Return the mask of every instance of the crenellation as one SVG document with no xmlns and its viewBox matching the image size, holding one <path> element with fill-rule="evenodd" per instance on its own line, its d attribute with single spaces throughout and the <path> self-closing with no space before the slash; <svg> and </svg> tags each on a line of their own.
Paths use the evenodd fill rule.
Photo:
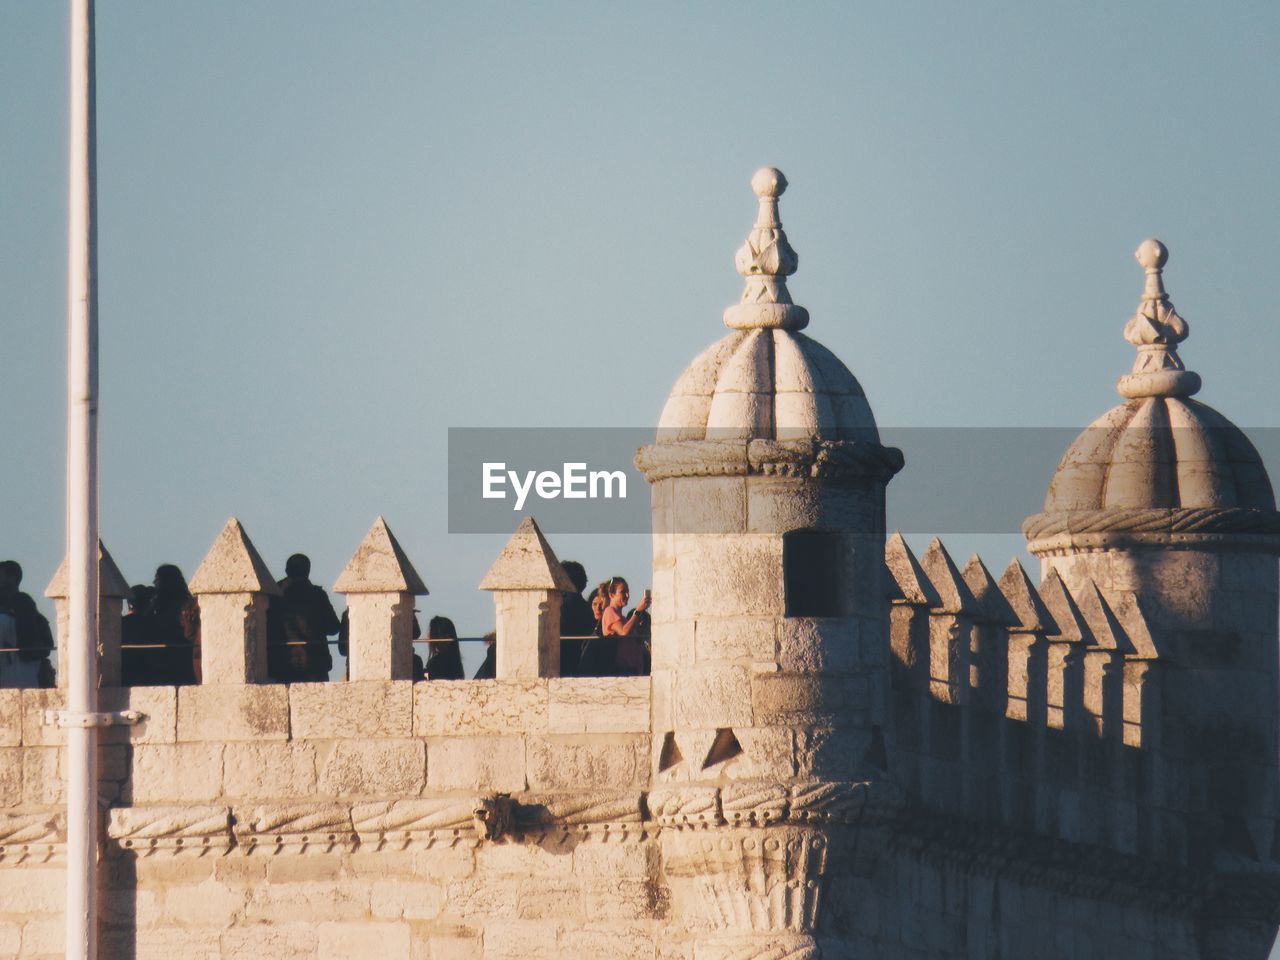
<svg viewBox="0 0 1280 960">
<path fill-rule="evenodd" d="M 635 457 L 653 492 L 652 676 L 560 677 L 560 599 L 572 584 L 535 520 L 525 517 L 479 586 L 495 597 L 497 680 L 412 681 L 412 603 L 427 587 L 380 516 L 333 587 L 348 599 L 350 681 L 274 684 L 265 675 L 265 611 L 277 586 L 238 520 L 229 520 L 191 582 L 202 614 L 198 686 L 101 688 L 100 710 L 141 714 L 140 723 L 103 728 L 100 749 L 102 956 L 260 958 L 746 960 L 1099 956 L 1262 960 L 1280 901 L 1280 773 L 1277 769 L 1277 516 L 1262 466 L 1235 427 L 1188 397 L 1200 386 L 1173 349 L 1187 332 L 1162 289 L 1163 246 L 1143 244 L 1144 299 L 1126 330 L 1140 361 L 1118 384 L 1124 400 L 1068 449 L 1026 534 L 1042 565 L 1039 586 L 1014 559 L 997 580 L 976 554 L 960 570 L 937 538 L 917 560 L 899 532 L 886 537 L 885 489 L 905 458 L 882 444 L 862 386 L 835 356 L 799 330 L 810 321 L 785 284 L 798 265 L 777 213 L 786 178 L 769 167 L 753 178 L 759 217 L 737 259 L 747 294 L 724 314 L 729 333 L 695 360 L 671 394 L 656 441 Z M 39 958 L 61 949 L 66 850 L 65 732 L 45 717 L 67 703 L 61 690 L 0 691 L 0 954 Z M 103 548 L 103 671 L 111 681 L 123 580 Z"/>
</svg>

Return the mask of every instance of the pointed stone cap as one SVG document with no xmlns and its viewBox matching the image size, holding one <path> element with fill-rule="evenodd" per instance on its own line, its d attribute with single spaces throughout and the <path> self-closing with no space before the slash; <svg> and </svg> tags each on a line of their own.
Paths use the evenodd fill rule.
<svg viewBox="0 0 1280 960">
<path fill-rule="evenodd" d="M 888 597 L 891 601 L 913 605 L 937 607 L 943 602 L 899 531 L 895 531 L 886 541 L 885 562 L 889 575 L 887 579 Z"/>
<path fill-rule="evenodd" d="M 1048 639 L 1055 642 L 1082 643 L 1086 645 L 1094 645 L 1094 637 L 1078 606 L 1056 570 L 1050 570 L 1039 585 L 1039 593 L 1058 626 L 1058 632 L 1049 634 Z"/>
<path fill-rule="evenodd" d="M 428 595 L 427 588 L 383 518 L 378 516 L 333 586 L 335 592 L 343 594 L 388 593 L 409 593 L 415 595 Z"/>
<path fill-rule="evenodd" d="M 1124 338 L 1139 349 L 1131 374 L 1118 378 L 1117 389 L 1121 396 L 1130 399 L 1146 397 L 1185 397 L 1193 395 L 1200 389 L 1201 380 L 1198 374 L 1186 370 L 1175 346 L 1189 335 L 1189 325 L 1176 311 L 1163 286 L 1162 270 L 1168 259 L 1168 250 L 1159 240 L 1149 239 L 1140 244 L 1134 255 L 1145 272 L 1144 290 L 1138 309 L 1125 325 Z"/>
<path fill-rule="evenodd" d="M 577 592 L 533 518 L 525 517 L 479 585 L 479 589 L 492 591 L 507 590 L 550 590 L 568 592 Z"/>
<path fill-rule="evenodd" d="M 104 598 L 131 598 L 132 591 L 110 554 L 99 539 L 99 597 Z M 44 592 L 44 596 L 51 599 L 67 599 L 69 594 L 67 561 L 64 557 Z"/>
<path fill-rule="evenodd" d="M 1120 654 L 1129 655 L 1137 653 L 1121 624 L 1094 581 L 1090 578 L 1077 592 L 1078 606 L 1093 635 L 1093 646 Z"/>
<path fill-rule="evenodd" d="M 970 558 L 961 574 L 964 581 L 981 609 L 981 617 L 988 622 L 1007 627 L 1018 627 L 1021 622 L 980 557 L 975 553 Z"/>
<path fill-rule="evenodd" d="M 1125 591 L 1111 595 L 1109 604 L 1125 633 L 1133 652 L 1130 656 L 1134 659 L 1153 660 L 1160 659 L 1160 653 L 1137 594 L 1131 591 Z"/>
<path fill-rule="evenodd" d="M 238 520 L 232 516 L 227 522 L 188 584 L 191 594 L 252 593 L 278 595 L 282 592 Z"/>
<path fill-rule="evenodd" d="M 790 245 L 779 218 L 778 199 L 788 186 L 785 176 L 777 168 L 767 167 L 757 171 L 750 182 L 759 202 L 757 219 L 744 244 L 735 254 L 735 268 L 747 280 L 741 302 L 724 311 L 724 323 L 732 329 L 775 329 L 800 330 L 808 324 L 808 311 L 794 304 L 786 285 L 786 277 L 796 272 L 799 259 Z"/>
<path fill-rule="evenodd" d="M 950 614 L 981 615 L 981 609 L 939 538 L 934 537 L 921 558 L 920 564 L 941 599 L 940 612 Z"/>
<path fill-rule="evenodd" d="M 1019 620 L 1018 626 L 1011 631 L 1022 633 L 1057 634 L 1058 626 L 1020 562 L 1015 557 L 1003 573 L 998 584 L 1002 593 Z"/>
</svg>

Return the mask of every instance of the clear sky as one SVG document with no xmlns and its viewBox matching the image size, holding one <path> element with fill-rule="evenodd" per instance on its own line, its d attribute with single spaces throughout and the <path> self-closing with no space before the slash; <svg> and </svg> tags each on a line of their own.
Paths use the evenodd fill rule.
<svg viewBox="0 0 1280 960">
<path fill-rule="evenodd" d="M 698 350 L 724 333 L 719 314 L 742 289 L 731 261 L 755 214 L 747 180 L 764 163 L 782 167 L 791 182 L 781 213 L 802 265 L 790 288 L 813 315 L 809 332 L 839 354 L 861 380 L 882 425 L 1082 426 L 1117 401 L 1112 384 L 1133 360 L 1120 331 L 1142 288 L 1132 250 L 1151 234 L 1170 245 L 1169 290 L 1193 332 L 1181 355 L 1206 381 L 1201 397 L 1246 427 L 1280 427 L 1274 276 L 1279 258 L 1280 4 L 799 3 L 493 4 L 98 0 L 102 536 L 132 583 L 169 560 L 191 575 L 227 517 L 237 515 L 278 577 L 289 552 L 310 553 L 317 582 L 331 584 L 375 517 L 384 514 L 431 589 L 424 612 L 451 614 L 468 636 L 492 627 L 490 599 L 475 588 L 505 537 L 447 533 L 445 437 L 448 426 L 654 425 L 673 380 Z M 22 560 L 30 592 L 40 593 L 63 552 L 67 14 L 61 2 L 0 3 L 0 281 L 4 337 L 0 554 Z M 646 538 L 596 535 L 554 538 L 560 557 L 583 559 L 593 580 L 617 573 L 648 583 Z M 950 537 L 958 561 L 978 546 L 998 573 L 1021 538 Z"/>
</svg>

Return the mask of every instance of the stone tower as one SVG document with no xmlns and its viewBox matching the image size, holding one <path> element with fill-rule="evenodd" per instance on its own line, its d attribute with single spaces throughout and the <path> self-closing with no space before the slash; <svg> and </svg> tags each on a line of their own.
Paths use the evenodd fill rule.
<svg viewBox="0 0 1280 960">
<path fill-rule="evenodd" d="M 874 418 L 858 381 L 830 351 L 803 333 L 809 312 L 792 302 L 785 280 L 798 266 L 777 212 L 787 182 L 778 170 L 765 167 L 751 179 L 760 206 L 756 222 L 734 261 L 747 283 L 741 300 L 723 313 L 729 333 L 701 353 L 678 379 L 663 410 L 655 443 L 640 450 L 636 460 L 651 484 L 654 573 L 651 812 L 663 826 L 663 855 L 676 909 L 707 924 L 731 956 L 758 956 L 751 943 L 773 945 L 789 958 L 817 956 L 813 932 L 827 848 L 847 841 L 850 819 L 874 820 L 874 811 L 892 800 L 883 771 L 888 648 L 883 570 L 886 484 L 904 463 L 900 451 L 880 445 Z"/>
<path fill-rule="evenodd" d="M 1220 413 L 1190 398 L 1201 388 L 1200 376 L 1185 369 L 1176 348 L 1190 330 L 1166 294 L 1161 277 L 1168 250 L 1156 240 L 1147 240 L 1135 252 L 1146 276 L 1141 301 L 1123 334 L 1139 351 L 1132 372 L 1117 380 L 1123 402 L 1092 423 L 1067 450 L 1050 484 L 1043 512 L 1026 520 L 1024 530 L 1047 578 L 1056 573 L 1076 597 L 1097 589 L 1119 610 L 1138 605 L 1149 625 L 1155 658 L 1150 672 L 1125 674 L 1126 722 L 1141 725 L 1137 744 L 1145 756 L 1143 789 L 1155 814 L 1140 826 L 1141 854 L 1224 876 L 1222 896 L 1209 901 L 1198 921 L 1205 956 L 1265 957 L 1274 931 L 1263 915 L 1250 917 L 1249 878 L 1274 869 L 1280 843 L 1277 827 L 1277 554 L 1280 550 L 1280 517 L 1261 458 L 1244 434 Z"/>
</svg>

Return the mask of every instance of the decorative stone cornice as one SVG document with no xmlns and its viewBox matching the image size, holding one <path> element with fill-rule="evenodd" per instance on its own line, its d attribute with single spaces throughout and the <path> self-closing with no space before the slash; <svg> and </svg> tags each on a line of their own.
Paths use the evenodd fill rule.
<svg viewBox="0 0 1280 960">
<path fill-rule="evenodd" d="M 634 461 L 650 483 L 676 477 L 756 475 L 828 479 L 867 479 L 886 482 L 904 466 L 904 458 L 901 450 L 867 441 L 834 441 L 807 438 L 792 440 L 704 440 L 656 443 L 639 448 Z"/>
<path fill-rule="evenodd" d="M 497 839 L 510 833 L 513 825 L 513 803 L 505 794 L 477 797 L 458 797 L 411 799 L 356 804 L 351 810 L 351 821 L 361 844 L 372 844 L 377 849 L 392 845 L 402 848 L 415 844 L 429 844 L 442 840 L 476 841 Z"/>
<path fill-rule="evenodd" d="M 531 795 L 523 796 L 514 810 L 515 829 L 524 834 L 559 832 L 599 833 L 603 835 L 625 838 L 643 832 L 642 825 L 645 821 L 643 793 L 637 792 L 612 793 L 598 793 Z"/>
<path fill-rule="evenodd" d="M 700 830 L 713 827 L 745 825 L 764 826 L 780 823 L 851 823 L 890 817 L 904 800 L 897 783 L 886 781 L 818 781 L 790 784 L 783 784 L 766 781 L 746 781 L 718 787 L 673 785 L 654 789 L 647 795 L 651 817 L 663 828 Z"/>
<path fill-rule="evenodd" d="M 66 838 L 65 817 L 64 812 L 51 810 L 31 813 L 10 813 L 0 814 L 0 863 L 9 864 L 20 863 L 31 860 L 45 862 L 61 859 Z"/>
<path fill-rule="evenodd" d="M 317 851 L 327 852 L 339 847 L 352 847 L 359 843 L 359 838 L 353 828 L 350 806 L 337 804 L 267 804 L 255 807 L 242 819 L 237 815 L 233 829 L 237 843 L 249 853 L 261 850 L 272 853 Z"/>
<path fill-rule="evenodd" d="M 225 853 L 233 844 L 230 808 L 223 806 L 171 806 L 159 807 L 142 806 L 110 809 L 108 817 L 107 836 L 119 850 L 132 852 L 140 856 L 149 856 L 158 852 L 172 854 L 187 853 L 199 856 L 209 853 Z"/>
<path fill-rule="evenodd" d="M 1280 511 L 1231 507 L 1193 508 L 1106 509 L 1035 514 L 1023 522 L 1022 531 L 1029 541 L 1028 551 L 1039 556 L 1094 550 L 1118 549 L 1133 546 L 1240 549 L 1280 553 Z"/>
</svg>

